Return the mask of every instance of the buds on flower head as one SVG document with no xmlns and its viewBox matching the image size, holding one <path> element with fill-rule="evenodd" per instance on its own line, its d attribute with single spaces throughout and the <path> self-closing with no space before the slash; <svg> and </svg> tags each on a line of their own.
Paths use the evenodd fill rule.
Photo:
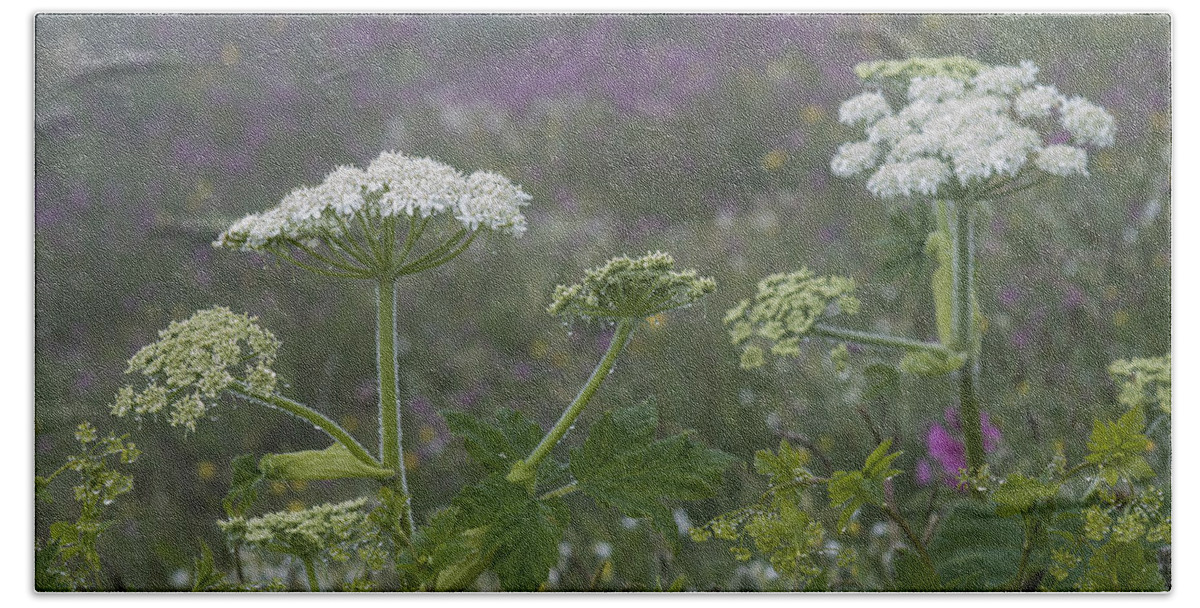
<svg viewBox="0 0 1200 608">
<path fill-rule="evenodd" d="M 363 508 L 367 501 L 366 497 L 335 504 L 325 504 L 296 511 L 284 511 L 271 513 L 255 518 L 236 517 L 216 523 L 233 541 L 251 544 L 305 558 L 312 558 L 323 552 L 328 552 L 336 559 L 348 556 L 347 551 L 364 540 L 363 530 L 368 517 Z"/>
<path fill-rule="evenodd" d="M 1086 173 L 1087 152 L 1079 146 L 1112 146 L 1115 124 L 1110 113 L 1081 97 L 1066 98 L 1052 86 L 1036 84 L 1037 67 L 1028 60 L 1017 66 L 989 66 L 962 58 L 916 59 L 900 62 L 878 62 L 860 65 L 855 71 L 873 86 L 899 85 L 908 104 L 893 112 L 885 89 L 867 91 L 844 102 L 839 113 L 842 123 L 861 127 L 866 140 L 842 145 L 830 164 L 831 171 L 842 178 L 869 172 L 867 189 L 878 198 L 889 198 L 938 195 L 947 187 L 970 188 L 997 177 L 1011 178 L 1030 165 L 1049 174 L 1063 176 Z M 1075 146 L 1047 144 L 1057 127 L 1070 132 Z M 1057 112 L 1058 126 L 1051 124 Z"/>
<path fill-rule="evenodd" d="M 765 364 L 765 351 L 756 342 L 765 341 L 771 345 L 770 352 L 777 356 L 798 356 L 800 340 L 807 335 L 818 320 L 840 314 L 857 314 L 860 302 L 853 296 L 854 284 L 852 279 L 836 276 L 815 276 L 805 267 L 796 272 L 770 275 L 759 282 L 757 292 L 753 298 L 744 300 L 727 312 L 724 321 L 729 328 L 731 342 L 736 346 L 743 346 L 742 368 L 750 369 Z"/>
<path fill-rule="evenodd" d="M 138 418 L 169 409 L 169 424 L 194 431 L 196 421 L 204 417 L 209 406 L 206 401 L 212 399 L 236 382 L 242 382 L 255 392 L 267 394 L 275 390 L 276 374 L 271 368 L 280 342 L 270 333 L 258 325 L 254 317 L 234 313 L 224 307 L 215 307 L 197 312 L 188 320 L 172 322 L 168 328 L 159 332 L 159 340 L 142 348 L 130 360 L 126 373 L 140 372 L 148 381 L 140 391 L 128 384 L 119 391 L 110 411 L 119 418 L 131 414 Z"/>
<path fill-rule="evenodd" d="M 554 315 L 585 319 L 641 319 L 669 310 L 690 305 L 715 289 L 715 280 L 699 276 L 695 270 L 675 271 L 673 258 L 668 253 L 654 252 L 639 258 L 620 257 L 612 258 L 602 266 L 587 270 L 581 282 L 570 286 L 558 285 L 548 310 Z"/>
</svg>

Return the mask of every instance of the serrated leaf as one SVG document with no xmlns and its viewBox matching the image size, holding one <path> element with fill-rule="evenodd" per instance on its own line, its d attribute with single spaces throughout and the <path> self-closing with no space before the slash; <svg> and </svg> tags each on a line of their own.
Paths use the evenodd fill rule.
<svg viewBox="0 0 1200 608">
<path fill-rule="evenodd" d="M 232 473 L 231 486 L 222 502 L 223 507 L 228 517 L 232 518 L 245 515 L 257 499 L 259 489 L 266 477 L 258 467 L 258 459 L 252 454 L 243 454 L 233 458 L 231 463 Z"/>
<path fill-rule="evenodd" d="M 452 433 L 464 439 L 464 446 L 469 455 L 489 472 L 507 472 L 513 464 L 534 449 L 542 438 L 543 432 L 541 428 L 518 411 L 503 408 L 497 411 L 493 420 L 485 421 L 458 411 L 443 411 L 442 415 Z"/>
<path fill-rule="evenodd" d="M 996 489 L 992 495 L 992 499 L 997 505 L 996 513 L 1001 517 L 1006 517 L 1029 512 L 1040 502 L 1051 500 L 1057 496 L 1059 489 L 1059 484 L 1046 482 L 1019 474 L 1011 474 Z"/>
<path fill-rule="evenodd" d="M 693 500 L 713 496 L 722 482 L 724 469 L 735 459 L 726 453 L 704 447 L 683 434 L 654 441 L 654 433 L 658 424 L 657 407 L 651 399 L 639 404 L 616 409 L 605 414 L 592 428 L 583 446 L 571 451 L 570 468 L 581 490 L 602 505 L 614 507 L 627 516 L 638 518 L 647 517 L 670 538 L 675 537 L 673 518 L 664 501 Z"/>
<path fill-rule="evenodd" d="M 460 511 L 459 522 L 464 529 L 479 529 L 479 554 L 486 557 L 505 590 L 537 590 L 559 558 L 558 547 L 570 517 L 564 502 L 559 498 L 540 500 L 530 496 L 524 488 L 509 482 L 498 472 L 478 484 L 465 488 L 452 502 Z"/>
<path fill-rule="evenodd" d="M 387 479 L 395 475 L 392 470 L 371 466 L 354 457 L 346 447 L 340 443 L 336 443 L 323 450 L 310 450 L 286 453 L 265 455 L 259 460 L 258 468 L 267 478 L 286 480 L 323 480 L 353 478 Z"/>
<path fill-rule="evenodd" d="M 844 530 L 855 512 L 863 506 L 867 504 L 883 507 L 885 503 L 883 483 L 889 478 L 900 473 L 900 470 L 891 468 L 891 463 L 904 452 L 888 453 L 893 441 L 889 439 L 884 441 L 866 458 L 863 469 L 859 471 L 835 471 L 826 485 L 831 507 L 842 509 L 839 519 L 839 529 Z"/>
<path fill-rule="evenodd" d="M 1121 477 L 1133 480 L 1153 476 L 1153 471 L 1143 456 L 1150 450 L 1152 444 L 1143 433 L 1145 426 L 1145 419 L 1142 408 L 1133 408 L 1115 421 L 1094 421 L 1093 430 L 1087 442 L 1089 453 L 1084 457 L 1087 462 L 1098 465 L 1101 478 L 1110 485 L 1115 485 Z"/>
</svg>

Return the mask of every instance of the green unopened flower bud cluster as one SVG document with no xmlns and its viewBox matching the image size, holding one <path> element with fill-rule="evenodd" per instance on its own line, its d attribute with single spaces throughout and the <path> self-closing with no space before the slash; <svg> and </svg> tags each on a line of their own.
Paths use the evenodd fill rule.
<svg viewBox="0 0 1200 608">
<path fill-rule="evenodd" d="M 169 410 L 169 424 L 194 431 L 196 422 L 205 416 L 211 400 L 236 382 L 244 382 L 254 393 L 271 394 L 276 386 L 276 374 L 271 368 L 280 342 L 270 333 L 258 325 L 254 317 L 235 313 L 224 307 L 215 307 L 197 312 L 187 320 L 174 322 L 159 334 L 159 340 L 142 348 L 130 360 L 126 373 L 139 373 L 147 378 L 147 384 L 139 390 L 128 384 L 120 390 L 111 409 L 114 415 L 121 417 L 132 414 L 136 418 Z"/>
<path fill-rule="evenodd" d="M 715 289 L 715 281 L 711 278 L 698 276 L 696 270 L 674 271 L 674 258 L 667 253 L 653 252 L 639 258 L 621 257 L 612 258 L 602 266 L 587 270 L 582 282 L 568 286 L 559 285 L 547 310 L 554 315 L 585 320 L 598 319 L 639 319 L 692 304 Z"/>
<path fill-rule="evenodd" d="M 1108 369 L 1110 376 L 1118 386 L 1118 402 L 1131 409 L 1156 404 L 1163 412 L 1171 413 L 1171 355 L 1161 357 L 1125 359 L 1114 361 Z"/>
<path fill-rule="evenodd" d="M 805 267 L 796 272 L 773 274 L 760 281 L 754 298 L 744 300 L 727 312 L 723 322 L 728 326 L 732 345 L 743 347 L 741 365 L 745 370 L 762 366 L 765 362 L 765 352 L 760 342 L 769 343 L 771 355 L 798 357 L 800 341 L 809 334 L 817 320 L 839 314 L 857 314 L 860 302 L 853 295 L 855 285 L 852 279 L 836 276 L 816 276 Z"/>
<path fill-rule="evenodd" d="M 219 527 L 235 542 L 250 544 L 268 550 L 289 554 L 308 559 L 323 553 L 336 561 L 346 561 L 352 552 L 360 549 L 371 535 L 367 533 L 368 514 L 366 509 L 367 497 L 335 504 L 329 503 L 295 511 L 280 511 L 253 518 L 236 517 L 218 522 Z"/>
</svg>

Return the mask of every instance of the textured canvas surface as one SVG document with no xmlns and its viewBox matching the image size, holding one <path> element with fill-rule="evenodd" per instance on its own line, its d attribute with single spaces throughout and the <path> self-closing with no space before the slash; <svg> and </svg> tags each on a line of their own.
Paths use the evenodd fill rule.
<svg viewBox="0 0 1200 608">
<path fill-rule="evenodd" d="M 35 588 L 41 591 L 1164 591 L 1171 587 L 1171 20 L 1161 15 L 43 15 L 35 19 Z"/>
</svg>

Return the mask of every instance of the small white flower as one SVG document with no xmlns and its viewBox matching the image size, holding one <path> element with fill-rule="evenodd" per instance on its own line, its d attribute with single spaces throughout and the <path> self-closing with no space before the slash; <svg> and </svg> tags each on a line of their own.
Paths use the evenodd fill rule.
<svg viewBox="0 0 1200 608">
<path fill-rule="evenodd" d="M 1086 150 L 1076 147 L 1064 145 L 1052 145 L 1038 151 L 1035 160 L 1035 164 L 1039 169 L 1055 175 L 1066 176 L 1074 174 L 1088 175 L 1087 166 L 1087 154 Z"/>
<path fill-rule="evenodd" d="M 844 124 L 853 125 L 873 122 L 892 113 L 886 100 L 880 92 L 865 92 L 842 103 L 839 109 L 839 121 Z"/>
<path fill-rule="evenodd" d="M 941 184 L 948 180 L 950 171 L 944 162 L 931 158 L 923 158 L 907 162 L 894 162 L 883 165 L 867 182 L 867 189 L 880 198 L 906 197 L 915 194 L 933 195 Z"/>
<path fill-rule="evenodd" d="M 831 171 L 836 175 L 842 177 L 848 177 L 859 173 L 875 166 L 878 154 L 877 148 L 869 142 L 854 142 L 841 145 L 836 155 L 831 162 Z"/>
<path fill-rule="evenodd" d="M 981 71 L 971 80 L 978 92 L 989 93 L 993 92 L 1008 95 L 1016 92 L 1027 86 L 1031 85 L 1035 80 L 1038 69 L 1031 61 L 1024 61 L 1018 66 L 995 66 Z"/>
<path fill-rule="evenodd" d="M 1062 103 L 1061 120 L 1063 127 L 1070 131 L 1077 142 L 1102 147 L 1112 145 L 1114 140 L 1114 120 L 1111 114 L 1084 98 L 1076 96 L 1066 100 Z"/>
<path fill-rule="evenodd" d="M 880 120 L 867 128 L 866 133 L 868 137 L 868 141 L 873 144 L 893 144 L 905 136 L 912 132 L 912 127 L 908 121 L 898 116 L 888 116 Z"/>
<path fill-rule="evenodd" d="M 480 171 L 471 175 L 467 180 L 457 203 L 458 219 L 472 231 L 482 225 L 494 230 L 511 234 L 518 237 L 526 231 L 525 219 L 521 212 L 520 208 L 528 203 L 530 196 L 503 176 L 492 172 Z"/>
<path fill-rule="evenodd" d="M 949 98 L 961 96 L 964 90 L 964 84 L 961 80 L 944 76 L 920 76 L 912 79 L 908 91 L 908 98 L 912 101 L 922 100 L 936 102 Z"/>
<path fill-rule="evenodd" d="M 1052 86 L 1039 85 L 1021 92 L 1013 101 L 1013 110 L 1020 118 L 1042 118 L 1050 116 L 1051 112 L 1062 104 L 1063 96 Z"/>
</svg>

